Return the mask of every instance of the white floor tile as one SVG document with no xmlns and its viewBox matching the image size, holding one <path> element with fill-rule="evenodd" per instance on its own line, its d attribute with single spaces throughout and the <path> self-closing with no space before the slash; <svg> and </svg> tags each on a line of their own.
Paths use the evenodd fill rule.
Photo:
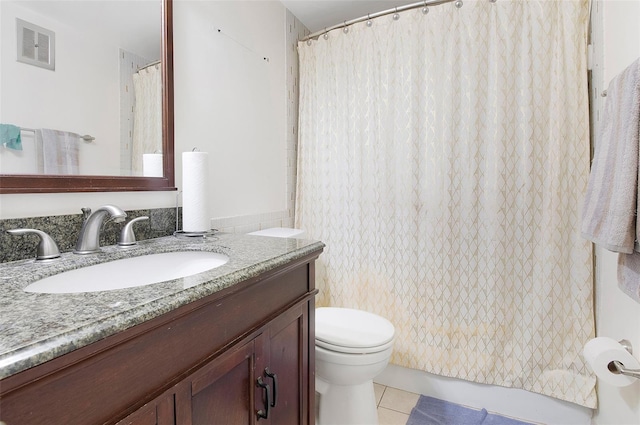
<svg viewBox="0 0 640 425">
<path fill-rule="evenodd" d="M 389 387 L 387 387 L 379 404 L 380 407 L 393 410 L 397 412 L 400 412 L 408 415 L 415 406 L 420 396 L 419 394 L 412 393 Z"/>
<path fill-rule="evenodd" d="M 378 408 L 378 413 L 379 425 L 405 425 L 410 415 L 384 408 Z"/>
</svg>

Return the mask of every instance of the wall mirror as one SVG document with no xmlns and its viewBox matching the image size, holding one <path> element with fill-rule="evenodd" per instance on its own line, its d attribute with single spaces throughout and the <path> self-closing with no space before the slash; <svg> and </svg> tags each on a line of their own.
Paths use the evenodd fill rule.
<svg viewBox="0 0 640 425">
<path fill-rule="evenodd" d="M 137 0 L 76 2 L 63 0 L 29 1 L 0 1 L 2 36 L 0 54 L 0 121 L 3 138 L 0 148 L 0 193 L 84 192 L 174 190 L 173 55 L 172 0 Z M 55 63 L 49 69 L 18 60 L 19 48 L 32 55 L 44 54 Z M 38 45 L 39 27 L 46 36 L 43 40 L 48 41 L 51 31 L 55 45 Z M 8 133 L 20 133 L 20 143 L 7 145 Z M 27 22 L 25 31 L 18 23 Z M 16 42 L 23 36 L 22 45 Z"/>
</svg>

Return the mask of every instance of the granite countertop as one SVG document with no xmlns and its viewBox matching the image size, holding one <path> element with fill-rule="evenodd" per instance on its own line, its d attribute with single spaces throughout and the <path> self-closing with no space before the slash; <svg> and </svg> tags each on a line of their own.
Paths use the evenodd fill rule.
<svg viewBox="0 0 640 425">
<path fill-rule="evenodd" d="M 114 246 L 103 247 L 101 253 L 88 255 L 65 253 L 57 260 L 41 263 L 30 259 L 0 264 L 0 379 L 37 365 L 119 332 L 296 259 L 321 250 L 325 245 L 317 241 L 231 234 L 217 234 L 209 238 L 167 237 L 142 241 L 132 248 L 124 249 Z M 227 263 L 217 268 L 192 276 L 134 288 L 88 293 L 64 294 L 45 294 L 24 292 L 24 288 L 34 281 L 65 271 L 113 260 L 152 253 L 200 250 L 225 254 L 230 258 Z"/>
</svg>

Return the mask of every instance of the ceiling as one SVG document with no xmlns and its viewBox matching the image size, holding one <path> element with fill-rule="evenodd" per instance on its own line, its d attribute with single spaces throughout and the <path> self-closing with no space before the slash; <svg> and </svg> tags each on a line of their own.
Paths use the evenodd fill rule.
<svg viewBox="0 0 640 425">
<path fill-rule="evenodd" d="M 420 0 L 281 0 L 285 7 L 291 11 L 312 33 L 348 20 L 357 18 L 399 6 L 414 3 Z"/>
</svg>

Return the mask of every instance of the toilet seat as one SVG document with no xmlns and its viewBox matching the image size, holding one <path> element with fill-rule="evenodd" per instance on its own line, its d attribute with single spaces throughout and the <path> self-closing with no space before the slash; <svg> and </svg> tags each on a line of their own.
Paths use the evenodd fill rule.
<svg viewBox="0 0 640 425">
<path fill-rule="evenodd" d="M 316 346 L 320 347 L 333 352 L 349 354 L 372 354 L 380 352 L 388 349 L 388 348 L 393 346 L 393 339 L 385 344 L 380 346 L 370 347 L 352 347 L 336 345 L 327 343 L 323 341 L 316 339 Z"/>
<path fill-rule="evenodd" d="M 395 330 L 392 324 L 386 319 L 375 314 L 359 310 L 344 308 L 322 307 L 316 309 L 316 345 L 325 349 L 337 352 L 353 354 L 365 354 L 383 351 L 392 346 Z"/>
</svg>

